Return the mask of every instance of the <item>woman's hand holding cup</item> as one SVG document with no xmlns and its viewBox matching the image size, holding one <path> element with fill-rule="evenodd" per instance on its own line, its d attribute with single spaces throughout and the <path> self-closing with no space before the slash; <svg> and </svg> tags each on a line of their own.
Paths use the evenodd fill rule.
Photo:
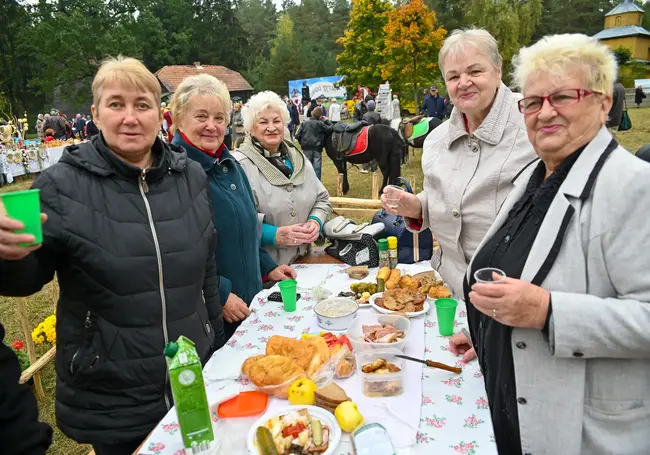
<svg viewBox="0 0 650 455">
<path fill-rule="evenodd" d="M 27 246 L 22 246 L 31 244 L 35 242 L 35 236 L 31 234 L 18 234 L 14 232 L 24 229 L 24 224 L 20 221 L 8 217 L 4 204 L 0 201 L 0 259 L 11 260 L 20 260 L 27 256 L 32 252 L 40 248 L 42 244 Z M 40 214 L 42 224 L 47 221 L 47 215 L 43 213 Z"/>
<path fill-rule="evenodd" d="M 395 185 L 388 185 L 383 189 L 383 193 L 380 198 L 383 208 L 389 213 L 415 219 L 419 219 L 421 215 L 422 210 L 420 201 L 415 194 L 410 193 Z"/>
</svg>

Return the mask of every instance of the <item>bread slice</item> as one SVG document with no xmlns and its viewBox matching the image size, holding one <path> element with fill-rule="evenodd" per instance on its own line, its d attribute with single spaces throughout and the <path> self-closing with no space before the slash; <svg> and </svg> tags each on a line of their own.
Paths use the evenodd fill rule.
<svg viewBox="0 0 650 455">
<path fill-rule="evenodd" d="M 315 392 L 316 401 L 328 405 L 332 405 L 335 407 L 342 402 L 350 400 L 345 391 L 335 383 L 331 383 L 326 386 L 319 389 Z"/>
</svg>

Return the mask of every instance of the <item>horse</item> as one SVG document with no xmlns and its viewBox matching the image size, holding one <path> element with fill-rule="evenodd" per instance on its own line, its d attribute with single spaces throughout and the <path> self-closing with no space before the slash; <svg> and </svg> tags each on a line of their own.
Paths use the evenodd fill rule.
<svg viewBox="0 0 650 455">
<path fill-rule="evenodd" d="M 338 171 L 337 188 L 337 195 L 347 194 L 349 190 L 349 185 L 347 173 L 347 162 L 354 164 L 361 164 L 376 160 L 383 176 L 383 183 L 380 189 L 380 193 L 387 184 L 397 184 L 397 180 L 400 176 L 402 155 L 405 146 L 398 132 L 389 126 L 380 123 L 364 127 L 367 128 L 367 148 L 360 153 L 348 154 L 338 151 L 332 139 L 337 132 L 328 135 L 325 142 L 325 149 L 328 156 L 333 162 Z"/>
<path fill-rule="evenodd" d="M 412 147 L 417 148 L 422 148 L 424 141 L 429 134 L 443 122 L 438 117 L 424 117 L 420 115 L 415 117 L 402 119 L 399 128 L 399 132 L 402 139 Z"/>
</svg>

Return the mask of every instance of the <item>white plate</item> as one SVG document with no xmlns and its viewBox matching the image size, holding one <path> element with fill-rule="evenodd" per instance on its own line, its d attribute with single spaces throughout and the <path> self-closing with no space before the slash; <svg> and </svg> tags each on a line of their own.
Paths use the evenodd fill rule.
<svg viewBox="0 0 650 455">
<path fill-rule="evenodd" d="M 381 313 L 386 314 L 404 314 L 409 317 L 416 317 L 428 313 L 431 307 L 428 296 L 424 303 L 423 310 L 418 312 L 409 312 L 403 313 L 395 311 L 388 310 L 380 306 L 375 303 L 375 299 L 382 296 L 384 293 L 376 293 L 371 296 L 369 300 L 369 304 L 375 309 Z"/>
<path fill-rule="evenodd" d="M 290 406 L 279 411 L 267 413 L 257 420 L 250 430 L 247 439 L 247 447 L 250 454 L 259 455 L 259 452 L 254 443 L 256 435 L 257 428 L 273 417 L 288 413 L 295 410 L 302 409 L 307 409 L 311 416 L 319 420 L 324 424 L 328 426 L 330 430 L 329 445 L 327 450 L 321 455 L 332 455 L 338 446 L 342 435 L 341 430 L 333 414 L 321 408 L 314 406 Z"/>
</svg>

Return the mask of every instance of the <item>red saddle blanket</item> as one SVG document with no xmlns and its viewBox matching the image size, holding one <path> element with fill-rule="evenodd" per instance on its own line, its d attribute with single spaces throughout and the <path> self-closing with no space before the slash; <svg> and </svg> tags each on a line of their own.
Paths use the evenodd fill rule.
<svg viewBox="0 0 650 455">
<path fill-rule="evenodd" d="M 357 137 L 356 142 L 353 148 L 346 156 L 351 156 L 364 153 L 367 149 L 368 145 L 368 133 L 370 126 L 365 126 Z"/>
</svg>

